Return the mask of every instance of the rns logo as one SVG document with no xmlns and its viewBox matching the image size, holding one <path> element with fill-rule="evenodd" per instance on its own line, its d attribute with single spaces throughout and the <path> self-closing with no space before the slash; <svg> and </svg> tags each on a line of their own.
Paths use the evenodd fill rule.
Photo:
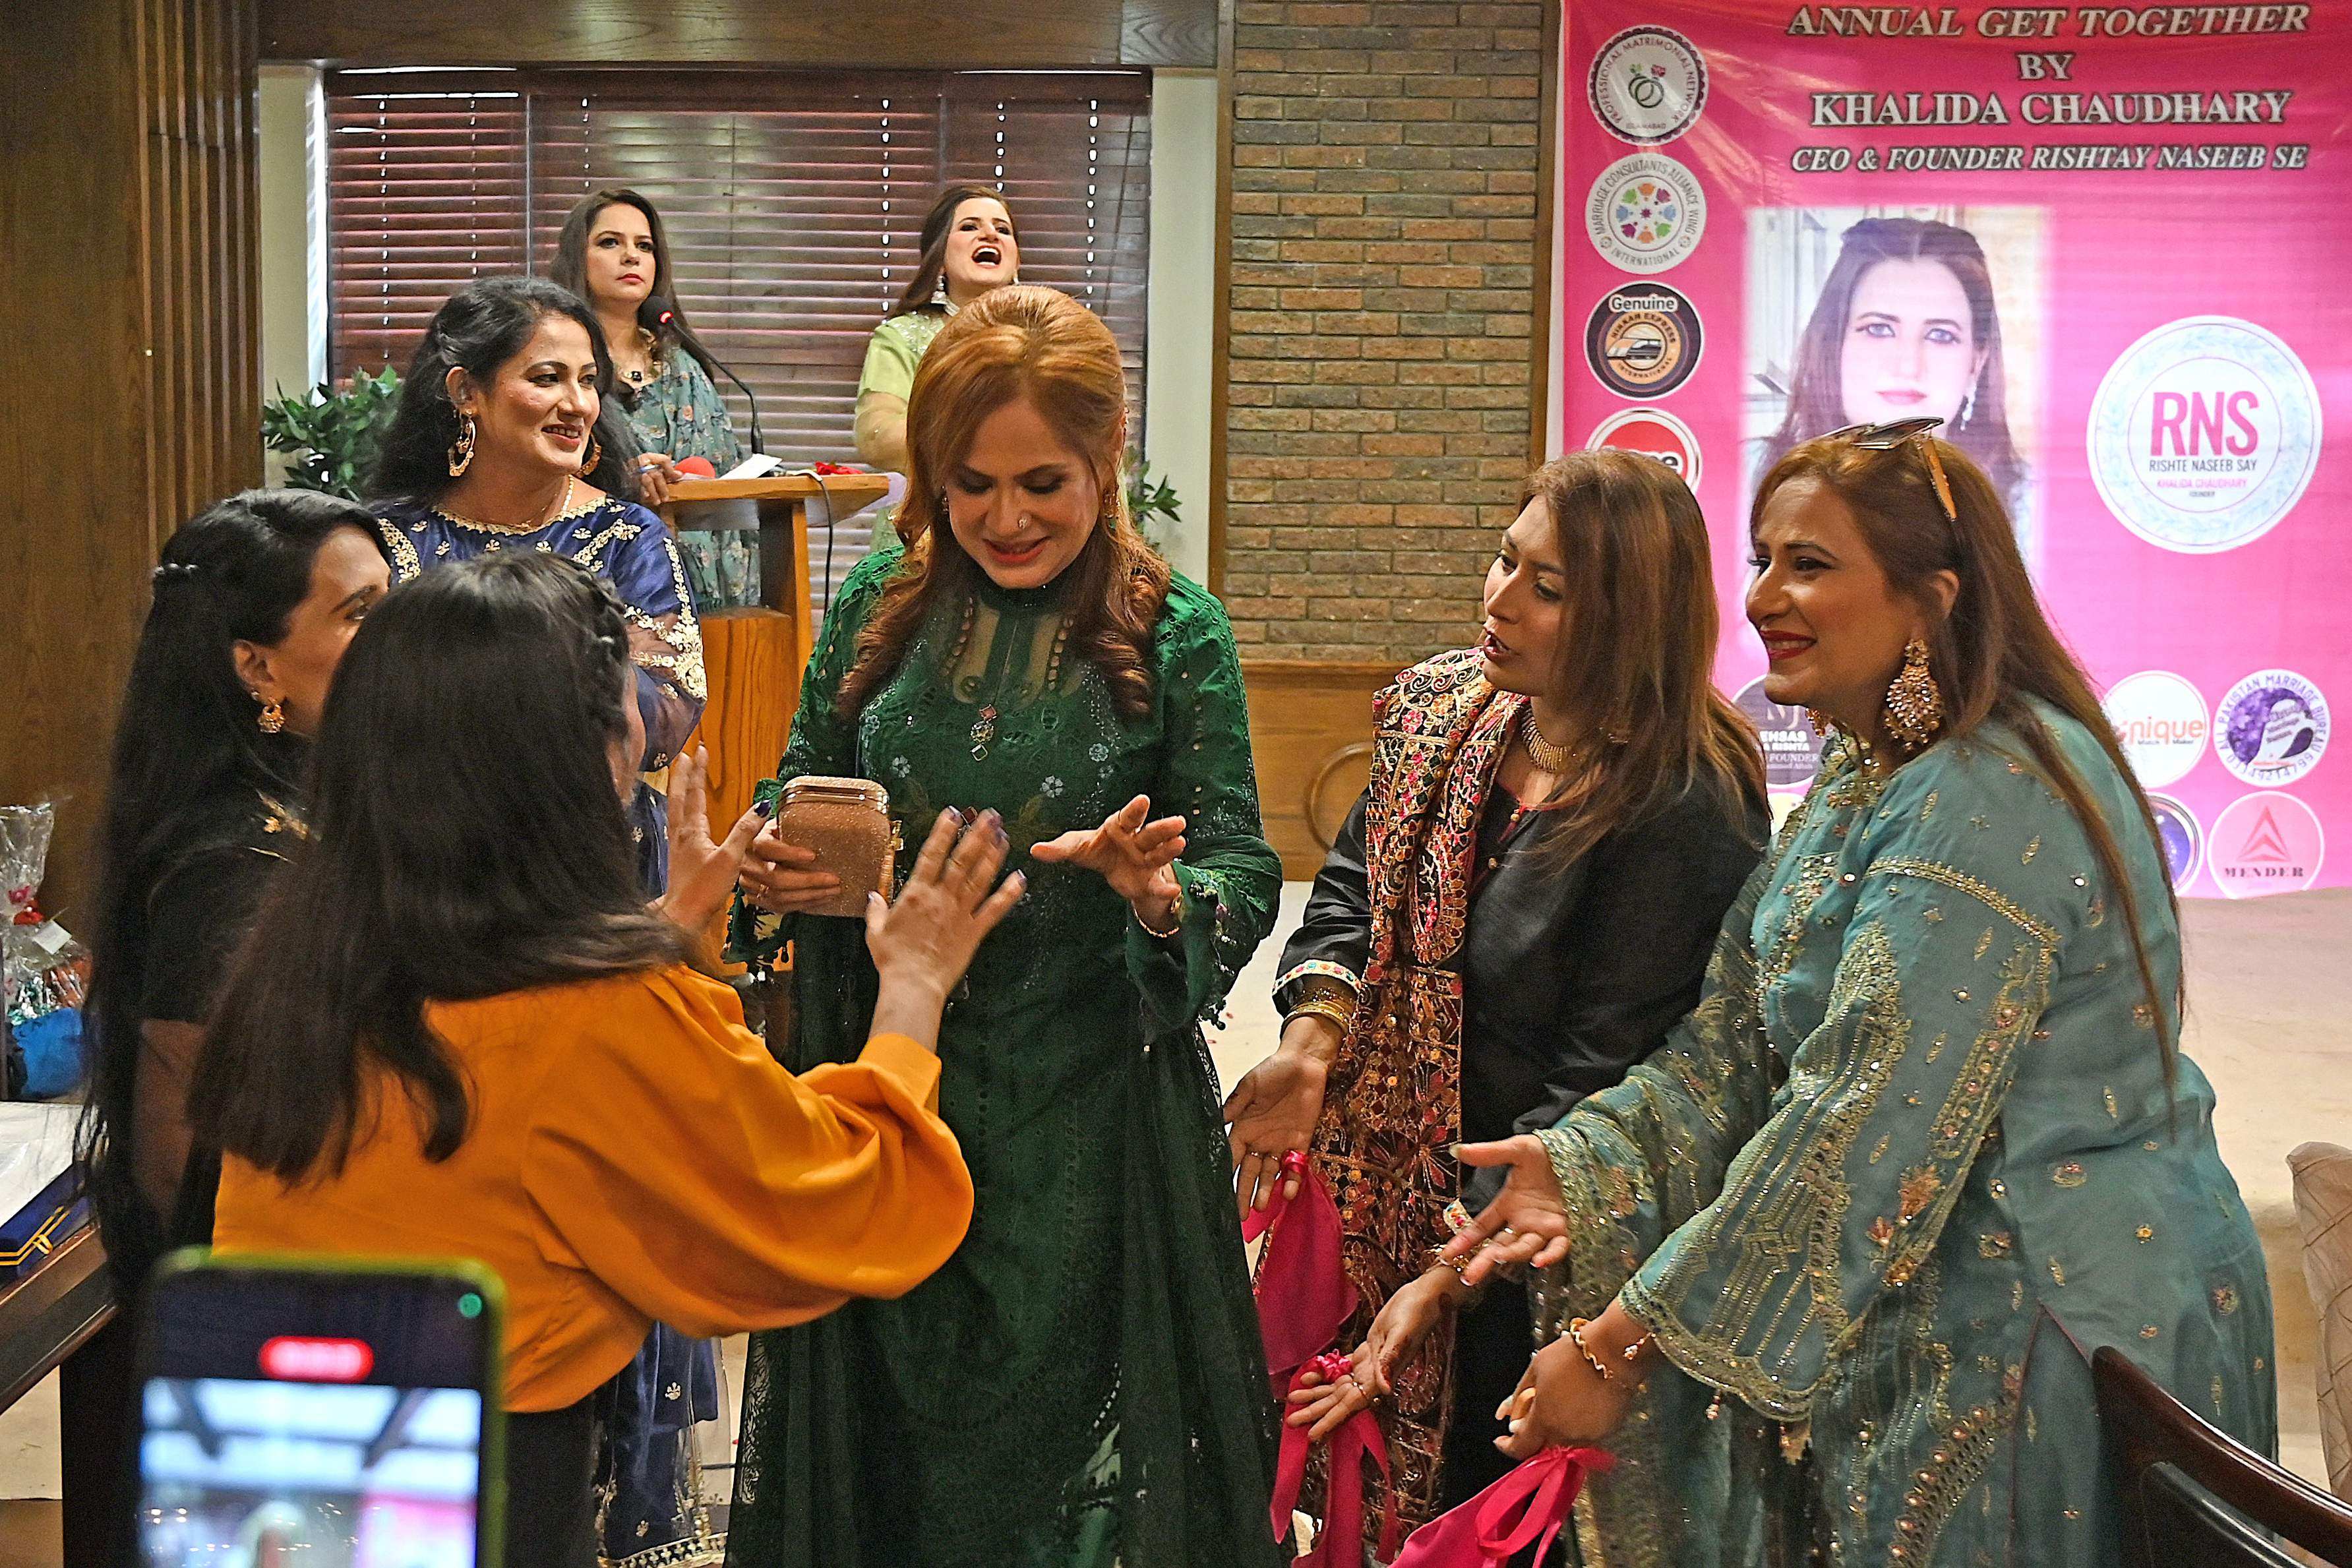
<svg viewBox="0 0 2352 1568">
<path fill-rule="evenodd" d="M 2250 416 L 2262 405 L 2260 396 L 2251 389 L 2226 393 L 2158 391 L 2154 397 L 2149 457 L 2192 457 L 2216 453 L 2242 457 L 2259 450 L 2262 436 Z"/>
<path fill-rule="evenodd" d="M 2254 323 L 2231 317 L 2204 316 L 2174 321 L 2149 332 L 2129 347 L 2108 370 L 2093 402 L 2087 431 L 2089 467 L 2100 495 L 2115 516 L 2141 539 L 2168 550 L 2194 553 L 2225 551 L 2257 540 L 2293 512 L 2315 471 L 2321 443 L 2322 413 L 2315 384 L 2295 353 L 2278 335 Z"/>
</svg>

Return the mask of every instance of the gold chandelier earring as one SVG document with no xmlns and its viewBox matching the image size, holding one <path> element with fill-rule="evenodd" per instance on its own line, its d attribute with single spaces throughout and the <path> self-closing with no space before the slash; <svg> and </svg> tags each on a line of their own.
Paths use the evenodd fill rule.
<svg viewBox="0 0 2352 1568">
<path fill-rule="evenodd" d="M 601 461 L 602 453 L 601 445 L 592 433 L 588 449 L 578 471 L 582 477 L 592 477 Z"/>
<path fill-rule="evenodd" d="M 260 707 L 257 721 L 257 728 L 262 733 L 275 735 L 283 731 L 285 725 L 285 717 L 281 701 L 276 699 L 264 699 L 257 691 L 253 696 Z"/>
<path fill-rule="evenodd" d="M 466 472 L 474 453 L 477 434 L 475 420 L 471 415 L 461 411 L 458 415 L 459 427 L 458 437 L 446 451 L 447 469 L 450 478 L 460 477 Z"/>
<path fill-rule="evenodd" d="M 1945 708 L 1942 695 L 1929 670 L 1929 648 L 1924 640 L 1916 637 L 1906 644 L 1904 667 L 1887 689 L 1885 706 L 1885 723 L 1887 735 L 1906 759 L 1916 754 L 1932 743 L 1944 724 Z"/>
</svg>

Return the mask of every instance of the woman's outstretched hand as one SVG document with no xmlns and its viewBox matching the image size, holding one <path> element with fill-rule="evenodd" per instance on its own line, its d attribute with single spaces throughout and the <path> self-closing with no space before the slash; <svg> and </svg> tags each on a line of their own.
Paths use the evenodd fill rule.
<svg viewBox="0 0 2352 1568">
<path fill-rule="evenodd" d="M 1397 1289 L 1376 1315 L 1363 1343 L 1351 1354 L 1349 1376 L 1326 1384 L 1311 1371 L 1299 1379 L 1301 1386 L 1287 1395 L 1286 1425 L 1309 1426 L 1309 1440 L 1320 1443 L 1356 1413 L 1390 1397 L 1395 1367 L 1438 1327 L 1448 1307 L 1456 1306 L 1469 1295 L 1450 1268 L 1435 1268 Z"/>
<path fill-rule="evenodd" d="M 986 812 L 967 829 L 955 811 L 947 809 L 936 819 L 907 881 L 892 903 L 870 894 L 866 916 L 866 942 L 880 980 L 872 1032 L 904 1035 L 934 1050 L 947 995 L 964 975 L 981 942 L 1023 898 L 1026 879 L 1017 871 L 996 883 L 1010 844 L 996 812 Z"/>
<path fill-rule="evenodd" d="M 1536 1136 L 1524 1134 L 1495 1142 L 1461 1145 L 1455 1152 L 1465 1165 L 1508 1168 L 1505 1187 L 1443 1250 L 1444 1258 L 1469 1258 L 1462 1278 L 1472 1286 L 1482 1283 L 1497 1268 L 1517 1265 L 1543 1268 L 1559 1260 L 1568 1251 L 1567 1206 L 1548 1153 Z"/>
<path fill-rule="evenodd" d="M 709 766 L 706 748 L 698 746 L 677 758 L 670 768 L 667 833 L 670 873 L 668 889 L 654 905 L 654 910 L 692 933 L 703 931 L 723 909 L 749 851 L 768 817 L 767 809 L 756 805 L 740 817 L 724 839 L 714 843 L 707 822 Z"/>
<path fill-rule="evenodd" d="M 1178 816 L 1149 820 L 1150 799 L 1139 795 L 1097 828 L 1075 830 L 1037 844 L 1030 853 L 1038 862 L 1076 865 L 1094 871 L 1131 904 L 1148 926 L 1160 930 L 1171 923 L 1181 889 L 1171 866 L 1184 849 L 1186 819 Z"/>
</svg>

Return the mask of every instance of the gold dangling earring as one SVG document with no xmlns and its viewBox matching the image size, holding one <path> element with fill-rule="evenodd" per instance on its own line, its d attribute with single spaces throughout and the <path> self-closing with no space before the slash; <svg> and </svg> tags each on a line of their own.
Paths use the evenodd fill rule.
<svg viewBox="0 0 2352 1568">
<path fill-rule="evenodd" d="M 601 460 L 601 443 L 592 435 L 589 448 L 578 471 L 582 477 L 592 477 Z"/>
<path fill-rule="evenodd" d="M 257 721 L 257 727 L 262 733 L 274 735 L 281 732 L 286 725 L 282 703 L 277 699 L 264 699 L 257 692 L 254 697 L 261 705 Z"/>
<path fill-rule="evenodd" d="M 1945 711 L 1942 695 L 1929 670 L 1929 650 L 1923 639 L 1914 638 L 1906 645 L 1904 668 L 1888 688 L 1885 708 L 1885 727 L 1890 737 L 1906 760 L 1932 743 L 1942 726 Z"/>
<path fill-rule="evenodd" d="M 460 426 L 458 437 L 446 452 L 448 475 L 453 478 L 460 477 L 466 472 L 474 452 L 476 440 L 476 426 L 473 416 L 468 413 L 460 412 L 458 416 Z"/>
</svg>

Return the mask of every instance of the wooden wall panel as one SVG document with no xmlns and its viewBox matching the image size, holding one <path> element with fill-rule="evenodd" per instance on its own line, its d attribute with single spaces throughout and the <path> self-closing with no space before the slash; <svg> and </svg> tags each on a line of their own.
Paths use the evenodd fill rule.
<svg viewBox="0 0 2352 1568">
<path fill-rule="evenodd" d="M 950 6 L 930 0 L 582 0 L 553 6 L 538 0 L 404 0 L 399 5 L 361 5 L 343 0 L 261 0 L 261 48 L 268 58 L 319 60 L 344 66 L 424 64 L 452 66 L 556 64 L 632 66 L 653 64 L 947 68 L 1213 67 L 1216 63 L 1217 0 L 967 0 Z"/>
<path fill-rule="evenodd" d="M 89 884 L 89 839 L 100 803 L 113 709 L 147 602 L 158 544 L 198 506 L 259 480 L 255 119 L 258 35 L 254 0 L 86 0 L 23 8 L 12 16 L 10 90 L 0 100 L 0 214 L 10 266 L 0 269 L 0 318 L 12 325 L 0 353 L 0 634 L 9 653 L 0 700 L 0 802 L 65 797 L 44 902 L 72 924 Z"/>
<path fill-rule="evenodd" d="M 1338 663 L 1252 659 L 1244 661 L 1255 764 L 1267 837 L 1281 857 L 1287 879 L 1310 879 L 1321 864 L 1328 837 L 1361 790 L 1368 775 L 1374 693 L 1395 679 L 1397 666 L 1386 663 Z"/>
</svg>

